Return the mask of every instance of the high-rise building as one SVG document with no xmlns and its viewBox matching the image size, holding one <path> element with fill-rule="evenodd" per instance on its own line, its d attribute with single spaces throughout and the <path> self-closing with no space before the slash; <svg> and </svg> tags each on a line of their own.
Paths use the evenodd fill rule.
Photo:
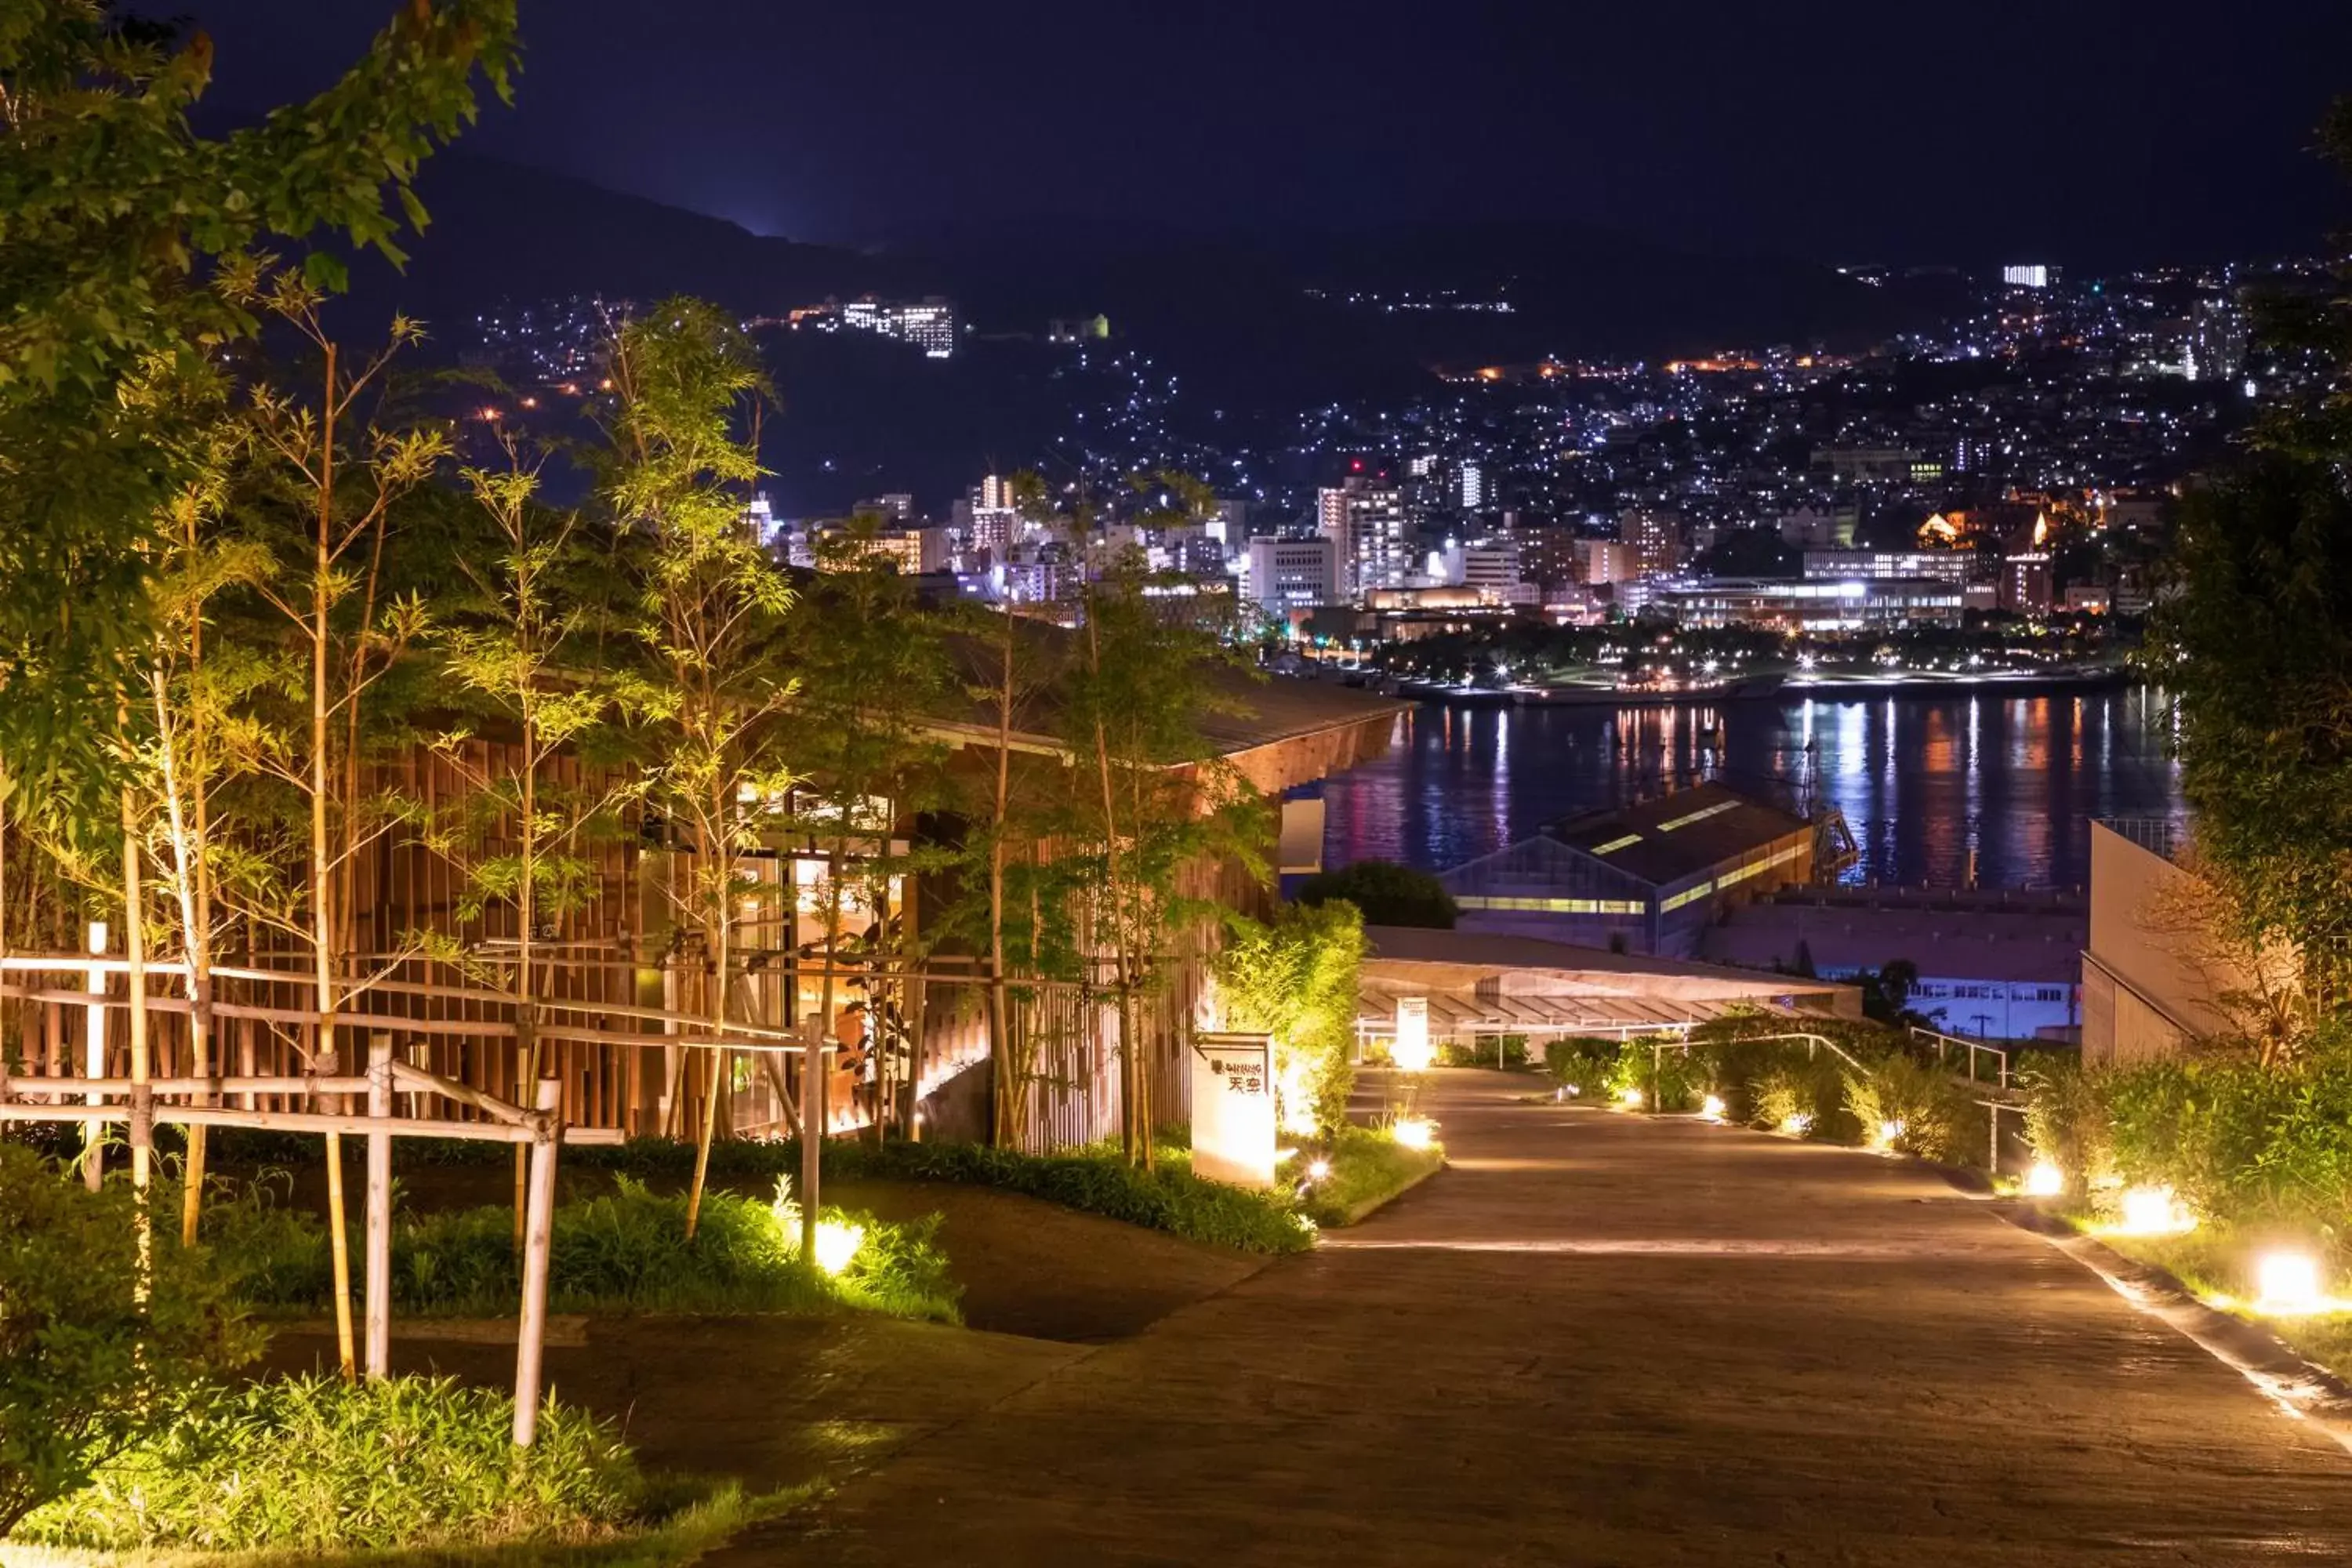
<svg viewBox="0 0 2352 1568">
<path fill-rule="evenodd" d="M 1620 538 L 1634 551 L 1643 574 L 1668 574 L 1678 569 L 1682 559 L 1682 518 L 1678 512 L 1663 509 L 1637 508 L 1620 515 Z"/>
<path fill-rule="evenodd" d="M 1460 503 L 1464 509 L 1475 509 L 1485 504 L 1486 489 L 1485 473 L 1480 464 L 1465 462 L 1461 468 L 1459 490 Z"/>
<path fill-rule="evenodd" d="M 1306 540 L 1259 536 L 1247 542 L 1247 593 L 1269 616 L 1283 616 L 1291 610 L 1329 604 L 1337 597 L 1337 546 L 1330 537 L 1321 534 Z"/>
<path fill-rule="evenodd" d="M 1641 575 L 1643 567 L 1636 547 L 1623 541 L 1580 537 L 1576 542 L 1580 581 L 1589 585 L 1608 584 L 1630 582 Z"/>
<path fill-rule="evenodd" d="M 2039 616 L 2049 615 L 2053 601 L 2052 557 L 2037 550 L 2009 556 L 2002 564 L 1999 583 L 1999 605 L 2002 609 L 2020 616 Z"/>
<path fill-rule="evenodd" d="M 2002 281 L 2006 287 L 2021 289 L 2042 289 L 2058 282 L 2060 268 L 2043 264 L 2009 264 L 2002 268 Z"/>
<path fill-rule="evenodd" d="M 1318 491 L 1318 532 L 1331 542 L 1335 550 L 1339 594 L 1352 600 L 1373 589 L 1402 585 L 1414 566 L 1406 537 L 1406 516 L 1400 490 L 1386 482 L 1359 475 L 1349 478 L 1341 486 Z"/>
<path fill-rule="evenodd" d="M 2247 313 L 2236 300 L 2224 297 L 2204 297 L 2197 300 L 2184 361 L 2190 380 L 2210 381 L 2236 379 L 2243 371 L 2251 334 Z"/>
</svg>

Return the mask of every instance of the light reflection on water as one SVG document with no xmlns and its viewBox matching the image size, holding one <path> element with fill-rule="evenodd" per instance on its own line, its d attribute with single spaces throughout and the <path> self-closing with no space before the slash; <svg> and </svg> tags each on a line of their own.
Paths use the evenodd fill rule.
<svg viewBox="0 0 2352 1568">
<path fill-rule="evenodd" d="M 1384 858 L 1438 869 L 1493 850 L 1559 816 L 1626 800 L 1671 778 L 1719 773 L 1733 785 L 1770 778 L 1795 790 L 1810 782 L 1817 797 L 1843 810 L 1862 855 L 1853 879 L 1954 884 L 1966 879 L 1971 849 L 1983 885 L 2078 885 L 2087 878 L 2088 820 L 2101 816 L 2181 816 L 2178 766 L 2164 752 L 2171 718 L 2161 693 L 2132 688 L 2033 695 L 1916 696 L 1737 701 L 1717 707 L 1455 709 L 1427 705 L 1406 716 L 1389 755 L 1326 783 L 1328 862 Z"/>
</svg>

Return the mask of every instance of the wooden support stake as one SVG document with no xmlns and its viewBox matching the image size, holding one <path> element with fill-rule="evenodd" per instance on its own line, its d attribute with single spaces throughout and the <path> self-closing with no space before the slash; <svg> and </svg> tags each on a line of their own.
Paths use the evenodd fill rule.
<svg viewBox="0 0 2352 1568">
<path fill-rule="evenodd" d="M 106 1077 L 106 1011 L 101 1002 L 94 1001 L 86 1006 L 84 1077 L 95 1079 Z M 100 1189 L 103 1177 L 103 1124 L 94 1120 L 85 1124 L 84 1180 L 93 1193 Z M 87 928 L 87 945 L 92 954 L 104 953 L 108 943 L 108 927 L 104 921 L 91 921 Z M 94 964 L 86 971 L 85 989 L 92 997 L 104 997 L 107 983 L 105 973 Z M 94 1092 L 87 1097 L 87 1104 L 99 1105 L 100 1097 Z"/>
<path fill-rule="evenodd" d="M 802 1059 L 802 1192 L 801 1258 L 805 1268 L 815 1269 L 815 1235 L 820 1197 L 821 1152 L 830 1122 L 827 1102 L 832 1051 L 826 1037 L 827 1020 L 813 1016 L 805 1022 L 806 1042 Z"/>
<path fill-rule="evenodd" d="M 515 1447 L 529 1447 L 534 1440 L 541 1397 L 557 1148 L 560 1141 L 561 1081 L 543 1078 L 536 1084 L 536 1108 L 542 1115 L 539 1138 L 530 1145 L 520 1318 L 518 1341 L 512 1440 Z"/>
<path fill-rule="evenodd" d="M 369 1037 L 367 1110 L 372 1124 L 367 1134 L 366 1161 L 364 1295 L 364 1352 L 366 1375 L 373 1380 L 389 1376 L 392 1289 L 392 1152 L 393 1042 L 389 1033 L 377 1032 Z"/>
</svg>

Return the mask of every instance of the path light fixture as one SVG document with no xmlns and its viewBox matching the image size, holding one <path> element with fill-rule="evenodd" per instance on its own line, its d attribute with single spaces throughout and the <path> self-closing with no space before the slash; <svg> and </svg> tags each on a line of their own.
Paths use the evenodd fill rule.
<svg viewBox="0 0 2352 1568">
<path fill-rule="evenodd" d="M 2137 1236 L 2156 1236 L 2181 1234 L 2196 1228 L 2196 1216 L 2177 1199 L 2170 1186 L 2140 1185 L 2126 1190 L 2121 1198 L 2121 1222 L 2112 1228 L 2116 1234 Z"/>
<path fill-rule="evenodd" d="M 2060 1195 L 2064 1192 L 2065 1181 L 2063 1172 L 2054 1163 L 2045 1160 L 2037 1160 L 2030 1169 L 2022 1184 L 2021 1192 L 2029 1197 L 2052 1197 Z"/>
<path fill-rule="evenodd" d="M 2323 1291 L 2319 1265 L 2309 1253 L 2284 1248 L 2263 1254 L 2256 1263 L 2257 1297 L 2252 1309 L 2259 1313 L 2278 1316 L 2307 1315 L 2335 1310 L 2336 1305 Z"/>
<path fill-rule="evenodd" d="M 1720 1096 L 1710 1093 L 1703 1098 L 1698 1114 L 1702 1120 L 1717 1122 L 1723 1121 L 1727 1110 L 1725 1102 Z"/>
<path fill-rule="evenodd" d="M 1429 1148 L 1433 1140 L 1434 1125 L 1426 1119 L 1418 1117 L 1401 1117 L 1391 1126 L 1391 1136 L 1398 1144 L 1410 1150 L 1420 1151 Z"/>
<path fill-rule="evenodd" d="M 1618 1090 L 1616 1096 L 1618 1106 L 1622 1110 L 1634 1110 L 1642 1109 L 1644 1100 L 1643 1091 L 1637 1087 L 1628 1086 Z"/>
<path fill-rule="evenodd" d="M 815 1230 L 814 1253 L 818 1269 L 829 1276 L 838 1276 L 855 1260 L 866 1238 L 866 1227 L 835 1220 L 820 1219 Z"/>
</svg>

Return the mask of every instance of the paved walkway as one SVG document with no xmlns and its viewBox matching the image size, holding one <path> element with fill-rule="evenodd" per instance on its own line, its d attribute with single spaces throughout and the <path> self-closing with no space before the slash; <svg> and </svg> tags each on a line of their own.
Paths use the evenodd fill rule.
<svg viewBox="0 0 2352 1568">
<path fill-rule="evenodd" d="M 1723 1129 L 1514 1102 L 1529 1080 L 1449 1073 L 1436 1106 L 1454 1168 L 1315 1255 L 1281 1262 L 1128 1340 L 1056 1363 L 1033 1383 L 912 1441 L 808 1514 L 761 1527 L 710 1560 L 734 1567 L 868 1564 L 1903 1564 L 1911 1567 L 2352 1562 L 2352 1458 L 2067 1260 L 1913 1165 Z"/>
</svg>

